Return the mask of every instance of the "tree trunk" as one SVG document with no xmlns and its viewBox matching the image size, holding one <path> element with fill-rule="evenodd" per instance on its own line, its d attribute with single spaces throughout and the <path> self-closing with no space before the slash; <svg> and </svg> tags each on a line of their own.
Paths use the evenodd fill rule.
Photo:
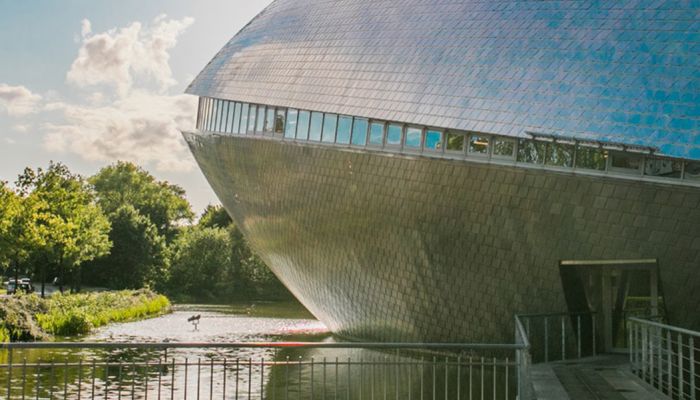
<svg viewBox="0 0 700 400">
<path fill-rule="evenodd" d="M 41 297 L 44 298 L 45 298 L 45 291 L 46 271 L 46 262 L 43 262 L 41 268 Z"/>
<path fill-rule="evenodd" d="M 15 270 L 14 278 L 15 280 L 15 290 L 14 294 L 17 294 L 19 289 L 19 262 L 15 259 L 12 261 L 14 262 Z"/>
</svg>

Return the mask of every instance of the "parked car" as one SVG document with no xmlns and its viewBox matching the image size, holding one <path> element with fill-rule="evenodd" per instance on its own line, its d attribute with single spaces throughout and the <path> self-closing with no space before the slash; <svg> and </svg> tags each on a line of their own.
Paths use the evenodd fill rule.
<svg viewBox="0 0 700 400">
<path fill-rule="evenodd" d="M 11 279 L 7 282 L 6 286 L 7 294 L 15 294 L 18 290 L 27 293 L 34 293 L 34 288 L 29 278 L 20 278 L 19 280 Z"/>
</svg>

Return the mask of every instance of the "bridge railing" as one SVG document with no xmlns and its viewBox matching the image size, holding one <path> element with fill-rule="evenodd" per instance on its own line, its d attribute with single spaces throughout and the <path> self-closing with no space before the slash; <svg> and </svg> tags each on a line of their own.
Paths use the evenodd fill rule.
<svg viewBox="0 0 700 400">
<path fill-rule="evenodd" d="M 529 399 L 518 381 L 526 379 L 529 356 L 526 342 L 512 344 L 344 343 L 310 342 L 218 343 L 11 343 L 0 345 L 0 398 L 9 399 L 283 399 L 470 399 L 493 400 Z"/>
<path fill-rule="evenodd" d="M 671 398 L 676 399 L 688 399 L 693 400 L 700 399 L 700 332 L 688 330 L 641 318 L 628 318 L 628 339 L 630 351 L 630 363 L 635 374 Z"/>
<path fill-rule="evenodd" d="M 530 353 L 533 362 L 537 363 L 541 362 L 560 361 L 597 355 L 596 336 L 596 312 L 581 312 L 579 313 L 557 313 L 521 314 L 516 316 L 516 322 L 521 325 L 529 341 Z"/>
</svg>

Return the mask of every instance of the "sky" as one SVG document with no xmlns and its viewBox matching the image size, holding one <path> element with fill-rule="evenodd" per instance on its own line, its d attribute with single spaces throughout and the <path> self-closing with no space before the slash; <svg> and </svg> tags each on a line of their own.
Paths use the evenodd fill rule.
<svg viewBox="0 0 700 400">
<path fill-rule="evenodd" d="M 183 94 L 185 88 L 222 46 L 268 4 L 271 0 L 115 0 L 0 0 L 0 180 L 13 183 L 25 167 L 46 167 L 50 161 L 62 162 L 75 172 L 88 176 L 119 160 L 132 161 L 142 166 L 157 178 L 184 187 L 196 213 L 200 213 L 207 205 L 219 203 L 188 150 L 179 130 L 194 128 L 196 112 L 196 97 Z"/>
</svg>

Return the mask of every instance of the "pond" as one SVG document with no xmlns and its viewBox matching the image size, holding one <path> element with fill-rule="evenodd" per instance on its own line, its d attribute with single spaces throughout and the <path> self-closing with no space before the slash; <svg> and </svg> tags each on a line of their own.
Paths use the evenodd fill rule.
<svg viewBox="0 0 700 400">
<path fill-rule="evenodd" d="M 7 394 L 7 382 L 11 382 L 11 398 L 40 398 L 44 399 L 81 398 L 123 399 L 130 398 L 277 399 L 444 398 L 466 397 L 469 390 L 474 391 L 475 398 L 482 398 L 481 387 L 487 389 L 485 398 L 492 398 L 493 385 L 499 386 L 497 398 L 509 398 L 513 396 L 505 389 L 513 378 L 512 367 L 501 360 L 493 359 L 493 365 L 465 357 L 382 350 L 294 348 L 195 348 L 160 350 L 136 350 L 125 347 L 120 349 L 30 350 L 15 350 L 13 354 L 13 375 L 8 377 L 6 369 L 0 370 L 0 399 Z M 298 303 L 257 303 L 228 305 L 179 305 L 173 313 L 149 320 L 109 325 L 72 341 L 122 343 L 160 343 L 316 342 L 333 343 L 340 341 Z M 194 316 L 200 317 L 196 327 L 188 319 Z M 7 363 L 7 354 L 0 354 L 0 362 Z"/>
</svg>

